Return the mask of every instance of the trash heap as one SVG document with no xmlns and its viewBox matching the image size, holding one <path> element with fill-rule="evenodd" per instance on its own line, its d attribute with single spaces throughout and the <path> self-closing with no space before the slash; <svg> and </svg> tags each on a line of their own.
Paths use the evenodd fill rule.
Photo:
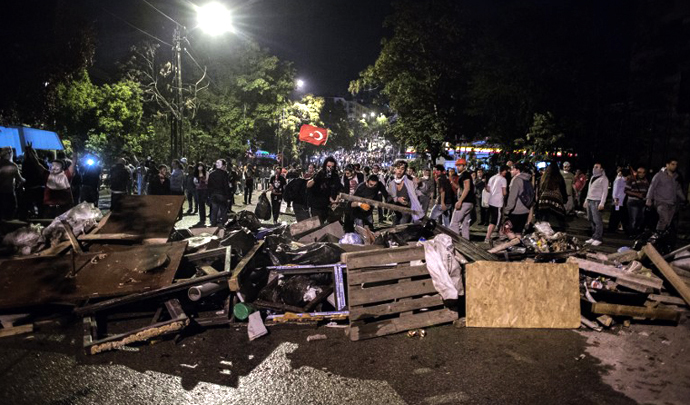
<svg viewBox="0 0 690 405">
<path fill-rule="evenodd" d="M 638 318 L 677 322 L 690 297 L 682 278 L 690 275 L 690 255 L 685 248 L 663 259 L 650 244 L 640 251 L 628 250 L 609 255 L 586 251 L 575 238 L 538 223 L 534 233 L 486 250 L 431 220 L 372 231 L 358 226 L 347 234 L 339 222 L 322 224 L 317 217 L 288 225 L 263 224 L 253 212 L 232 213 L 224 227 L 180 229 L 173 228 L 183 205 L 183 196 L 125 196 L 121 210 L 102 217 L 98 209 L 80 204 L 43 229 L 34 225 L 6 233 L 4 247 L 15 255 L 0 261 L 0 313 L 0 337 L 29 332 L 50 322 L 84 322 L 84 351 L 94 354 L 165 336 L 178 340 L 207 328 L 246 325 L 250 341 L 269 333 L 269 328 L 284 323 L 341 325 L 353 341 L 404 332 L 419 339 L 427 335 L 423 328 L 453 322 L 473 327 L 576 328 L 583 324 L 596 329 Z"/>
</svg>

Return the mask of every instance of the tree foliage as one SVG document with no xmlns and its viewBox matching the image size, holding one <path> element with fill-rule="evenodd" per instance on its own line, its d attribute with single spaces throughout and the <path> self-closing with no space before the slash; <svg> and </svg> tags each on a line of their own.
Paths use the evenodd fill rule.
<svg viewBox="0 0 690 405">
<path fill-rule="evenodd" d="M 544 114 L 535 113 L 529 132 L 523 137 L 515 139 L 515 145 L 522 148 L 526 151 L 526 155 L 531 157 L 536 161 L 545 159 L 548 153 L 553 153 L 565 136 L 558 128 L 552 113 L 548 112 Z"/>
</svg>

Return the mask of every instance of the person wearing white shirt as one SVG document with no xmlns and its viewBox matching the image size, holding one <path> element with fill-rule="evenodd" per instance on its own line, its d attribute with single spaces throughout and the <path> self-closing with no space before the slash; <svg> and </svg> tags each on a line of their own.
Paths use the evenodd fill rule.
<svg viewBox="0 0 690 405">
<path fill-rule="evenodd" d="M 613 203 L 609 219 L 608 230 L 610 232 L 615 233 L 618 229 L 619 224 L 623 224 L 625 229 L 627 230 L 627 215 L 625 203 L 626 193 L 625 195 L 626 178 L 623 174 L 623 167 L 617 167 L 617 175 L 613 182 L 612 195 Z"/>
<path fill-rule="evenodd" d="M 609 180 L 606 175 L 602 166 L 599 162 L 593 165 L 592 176 L 589 183 L 589 187 L 586 199 L 586 207 L 589 221 L 592 228 L 593 236 L 588 240 L 584 243 L 594 246 L 598 246 L 602 244 L 603 238 L 603 222 L 602 215 L 608 194 Z"/>
<path fill-rule="evenodd" d="M 487 190 L 489 193 L 489 223 L 485 240 L 486 243 L 490 243 L 492 234 L 497 227 L 501 220 L 501 213 L 507 191 L 507 185 L 506 174 L 508 170 L 508 166 L 505 165 L 500 167 L 499 172 L 495 175 L 491 177 L 487 185 Z"/>
</svg>

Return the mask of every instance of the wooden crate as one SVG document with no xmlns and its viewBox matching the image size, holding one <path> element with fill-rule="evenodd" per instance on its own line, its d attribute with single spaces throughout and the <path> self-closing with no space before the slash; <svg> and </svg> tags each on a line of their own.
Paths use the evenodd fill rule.
<svg viewBox="0 0 690 405">
<path fill-rule="evenodd" d="M 444 307 L 441 297 L 435 289 L 425 264 L 412 266 L 411 262 L 424 260 L 424 248 L 414 246 L 372 251 L 367 251 L 344 254 L 342 258 L 347 267 L 348 300 L 350 321 L 349 336 L 351 340 L 356 341 L 454 321 L 458 318 L 458 314 Z"/>
</svg>

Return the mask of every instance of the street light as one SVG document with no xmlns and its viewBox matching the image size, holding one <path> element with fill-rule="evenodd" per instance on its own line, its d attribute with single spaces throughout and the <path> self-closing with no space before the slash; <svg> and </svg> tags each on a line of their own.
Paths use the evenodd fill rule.
<svg viewBox="0 0 690 405">
<path fill-rule="evenodd" d="M 215 36 L 234 30 L 231 23 L 231 13 L 225 6 L 219 3 L 213 2 L 197 8 L 197 15 L 198 27 L 208 34 Z"/>
<path fill-rule="evenodd" d="M 173 61 L 175 76 L 174 80 L 175 92 L 175 101 L 177 106 L 177 110 L 171 125 L 171 160 L 184 156 L 183 118 L 184 114 L 184 109 L 182 93 L 183 89 L 182 80 L 182 72 L 181 57 L 183 50 L 183 42 L 187 41 L 186 34 L 186 27 L 178 23 L 173 33 Z M 196 8 L 198 25 L 196 26 L 211 35 L 219 35 L 233 30 L 230 11 L 220 3 L 213 2 Z"/>
<path fill-rule="evenodd" d="M 304 86 L 305 82 L 301 79 L 297 79 L 296 81 L 296 85 L 297 89 L 301 89 Z"/>
<path fill-rule="evenodd" d="M 372 111 L 370 114 L 370 115 L 373 119 L 376 115 L 376 113 Z"/>
</svg>

